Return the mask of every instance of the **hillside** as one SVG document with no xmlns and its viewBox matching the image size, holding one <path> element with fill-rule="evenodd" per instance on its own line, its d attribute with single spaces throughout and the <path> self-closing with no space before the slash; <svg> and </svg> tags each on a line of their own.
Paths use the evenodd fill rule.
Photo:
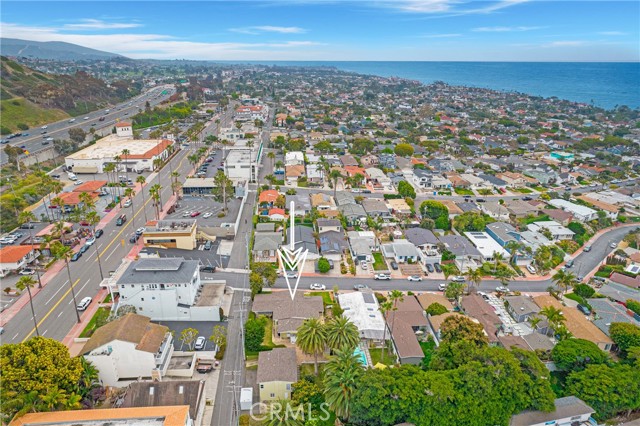
<svg viewBox="0 0 640 426">
<path fill-rule="evenodd" d="M 13 131 L 18 130 L 17 125 L 21 123 L 27 124 L 31 127 L 48 121 L 52 117 L 51 110 L 58 117 L 61 113 L 76 116 L 101 107 L 119 102 L 136 94 L 136 90 L 129 82 L 119 81 L 108 84 L 84 72 L 78 72 L 73 75 L 57 75 L 41 73 L 19 64 L 5 57 L 0 57 L 0 81 L 2 106 L 1 125 Z"/>
<path fill-rule="evenodd" d="M 116 54 L 88 48 L 70 43 L 62 42 L 39 42 L 26 40 L 7 38 L 0 38 L 0 49 L 3 55 L 13 57 L 31 57 L 52 60 L 70 60 L 74 61 L 81 60 L 94 60 L 118 58 L 122 58 L 123 56 Z"/>
</svg>

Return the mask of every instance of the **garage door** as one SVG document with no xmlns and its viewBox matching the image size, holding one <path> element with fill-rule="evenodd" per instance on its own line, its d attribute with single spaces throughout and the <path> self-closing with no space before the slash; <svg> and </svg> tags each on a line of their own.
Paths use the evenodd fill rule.
<svg viewBox="0 0 640 426">
<path fill-rule="evenodd" d="M 73 168 L 73 172 L 76 173 L 96 173 L 99 171 L 98 170 L 97 166 L 85 167 L 78 166 L 74 166 Z"/>
</svg>

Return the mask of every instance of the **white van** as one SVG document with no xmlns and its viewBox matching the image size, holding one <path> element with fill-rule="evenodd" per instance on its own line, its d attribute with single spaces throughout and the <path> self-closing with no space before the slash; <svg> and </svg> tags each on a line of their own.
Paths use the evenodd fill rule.
<svg viewBox="0 0 640 426">
<path fill-rule="evenodd" d="M 84 297 L 77 306 L 77 310 L 79 311 L 83 311 L 86 310 L 92 301 L 92 298 L 90 297 Z"/>
<path fill-rule="evenodd" d="M 68 178 L 72 181 L 76 181 L 78 179 L 76 175 L 73 173 L 69 172 L 68 174 Z"/>
</svg>

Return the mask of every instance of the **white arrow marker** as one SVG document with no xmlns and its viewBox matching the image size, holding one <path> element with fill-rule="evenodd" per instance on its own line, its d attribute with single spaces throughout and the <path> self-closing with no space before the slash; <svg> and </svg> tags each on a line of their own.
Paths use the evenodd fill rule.
<svg viewBox="0 0 640 426">
<path fill-rule="evenodd" d="M 293 200 L 290 204 L 290 213 L 291 223 L 289 231 L 290 233 L 290 248 L 283 247 L 277 252 L 281 263 L 282 272 L 285 278 L 292 301 L 295 297 L 295 294 L 297 290 L 306 259 L 308 254 L 308 249 L 302 252 L 302 247 L 295 249 L 295 206 Z M 287 271 L 297 271 L 297 276 L 294 288 L 292 288 Z"/>
</svg>

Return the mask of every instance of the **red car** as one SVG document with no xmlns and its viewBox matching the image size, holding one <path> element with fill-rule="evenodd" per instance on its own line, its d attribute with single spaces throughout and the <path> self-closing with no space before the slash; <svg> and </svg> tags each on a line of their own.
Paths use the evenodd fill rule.
<svg viewBox="0 0 640 426">
<path fill-rule="evenodd" d="M 196 211 L 192 212 L 190 216 L 192 217 L 196 217 L 200 215 L 201 213 L 199 211 Z"/>
<path fill-rule="evenodd" d="M 83 220 L 79 223 L 80 225 L 81 226 L 87 227 L 91 225 L 85 220 Z"/>
</svg>

